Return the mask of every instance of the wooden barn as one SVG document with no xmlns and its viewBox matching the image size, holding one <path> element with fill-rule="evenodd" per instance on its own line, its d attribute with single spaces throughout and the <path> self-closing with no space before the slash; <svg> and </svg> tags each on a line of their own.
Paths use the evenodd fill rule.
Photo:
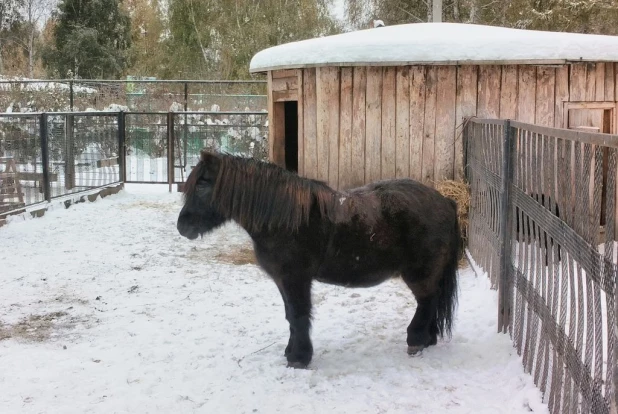
<svg viewBox="0 0 618 414">
<path fill-rule="evenodd" d="M 270 143 L 270 160 L 302 175 L 322 180 L 337 188 L 344 189 L 381 179 L 397 177 L 410 177 L 429 183 L 461 176 L 463 171 L 462 128 L 465 117 L 508 118 L 541 125 L 613 133 L 618 133 L 618 37 L 594 35 L 531 31 L 487 26 L 445 23 L 420 23 L 375 28 L 281 45 L 261 51 L 252 58 L 250 69 L 253 73 L 266 73 L 268 80 Z"/>
</svg>

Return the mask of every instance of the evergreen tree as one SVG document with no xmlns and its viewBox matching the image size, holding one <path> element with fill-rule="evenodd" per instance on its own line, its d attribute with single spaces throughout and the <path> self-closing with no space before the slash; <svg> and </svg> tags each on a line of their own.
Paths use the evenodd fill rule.
<svg viewBox="0 0 618 414">
<path fill-rule="evenodd" d="M 133 75 L 156 76 L 167 63 L 166 52 L 163 47 L 163 39 L 165 31 L 165 24 L 164 15 L 159 4 L 158 0 L 125 0 L 127 8 L 131 18 L 131 37 L 132 41 L 130 51 L 130 56 L 132 64 L 129 71 Z"/>
<path fill-rule="evenodd" d="M 130 18 L 127 12 L 122 9 L 119 0 L 61 0 L 58 6 L 58 10 L 53 17 L 56 21 L 54 29 L 54 47 L 47 50 L 44 54 L 43 58 L 50 74 L 61 77 L 73 77 L 99 79 L 104 78 L 117 78 L 123 75 L 128 64 L 128 50 L 130 46 L 131 36 Z"/>
</svg>

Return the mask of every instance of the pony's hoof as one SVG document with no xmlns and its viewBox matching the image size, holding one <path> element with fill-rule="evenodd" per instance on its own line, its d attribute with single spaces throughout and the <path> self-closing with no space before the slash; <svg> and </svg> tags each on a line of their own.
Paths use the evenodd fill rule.
<svg viewBox="0 0 618 414">
<path fill-rule="evenodd" d="M 298 361 L 294 361 L 296 362 L 288 362 L 287 366 L 288 368 L 301 369 L 307 369 L 308 365 L 308 364 Z"/>
<path fill-rule="evenodd" d="M 407 351 L 408 355 L 420 355 L 420 354 L 425 347 L 426 346 L 420 345 L 417 345 L 413 346 L 408 346 L 408 347 Z"/>
</svg>

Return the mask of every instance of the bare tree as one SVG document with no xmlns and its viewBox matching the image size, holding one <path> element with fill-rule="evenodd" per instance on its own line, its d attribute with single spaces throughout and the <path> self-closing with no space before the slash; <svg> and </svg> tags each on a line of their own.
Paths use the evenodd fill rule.
<svg viewBox="0 0 618 414">
<path fill-rule="evenodd" d="M 34 65 L 35 45 L 36 35 L 40 32 L 39 25 L 43 25 L 45 18 L 50 14 L 54 1 L 52 0 L 21 0 L 24 2 L 23 7 L 23 12 L 27 26 L 27 39 L 25 39 L 23 46 L 28 56 L 28 76 L 32 79 L 34 76 Z"/>
</svg>

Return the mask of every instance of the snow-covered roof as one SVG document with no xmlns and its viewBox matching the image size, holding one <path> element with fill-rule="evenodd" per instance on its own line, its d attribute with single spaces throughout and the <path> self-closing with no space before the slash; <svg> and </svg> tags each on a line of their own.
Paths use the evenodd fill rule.
<svg viewBox="0 0 618 414">
<path fill-rule="evenodd" d="M 597 61 L 618 62 L 618 36 L 595 35 L 525 30 L 490 26 L 450 23 L 418 23 L 374 28 L 285 44 L 262 50 L 253 57 L 250 66 L 251 73 L 279 69 L 324 66 L 406 65 L 413 64 L 560 64 L 571 61 Z"/>
</svg>

